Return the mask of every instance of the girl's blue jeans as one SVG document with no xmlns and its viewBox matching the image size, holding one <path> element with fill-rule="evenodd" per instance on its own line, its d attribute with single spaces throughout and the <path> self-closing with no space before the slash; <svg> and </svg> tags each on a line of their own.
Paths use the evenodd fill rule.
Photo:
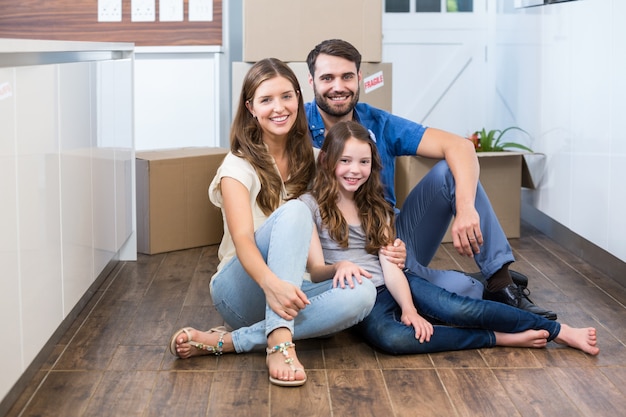
<svg viewBox="0 0 626 417">
<path fill-rule="evenodd" d="M 446 162 L 442 160 L 436 164 L 408 195 L 396 219 L 397 236 L 405 242 L 407 249 L 406 267 L 413 273 L 449 291 L 475 298 L 482 298 L 484 287 L 480 282 L 467 275 L 457 271 L 432 269 L 427 267 L 434 256 L 456 211 L 455 198 L 455 183 L 454 178 Z M 505 264 L 515 261 L 512 250 L 480 182 L 477 188 L 475 205 L 480 217 L 480 225 L 484 240 L 479 253 L 474 256 L 475 261 L 483 275 L 488 279 Z"/>
<path fill-rule="evenodd" d="M 227 324 L 233 328 L 232 337 L 236 352 L 245 352 L 267 348 L 267 336 L 276 328 L 288 328 L 291 332 L 294 340 L 326 336 L 353 326 L 365 318 L 373 307 L 376 297 L 376 287 L 368 280 L 363 280 L 362 284 L 355 283 L 355 288 L 332 288 L 332 280 L 319 283 L 313 283 L 304 279 L 307 258 L 313 230 L 313 223 L 311 213 L 307 206 L 299 200 L 291 200 L 277 209 L 255 232 L 256 243 L 269 268 L 281 279 L 289 282 L 303 290 L 311 303 L 301 310 L 294 320 L 284 320 L 267 305 L 264 292 L 254 280 L 247 274 L 236 256 L 220 270 L 213 278 L 210 285 L 214 305 Z"/>
<path fill-rule="evenodd" d="M 550 335 L 548 340 L 554 339 L 560 331 L 559 323 L 502 303 L 462 296 L 447 291 L 409 272 L 407 275 L 414 303 L 420 315 L 436 324 L 430 342 L 421 343 L 415 337 L 415 329 L 400 322 L 401 310 L 385 286 L 379 288 L 376 303 L 370 315 L 356 326 L 370 344 L 385 352 L 396 355 L 405 354 L 430 353 L 457 350 L 493 347 L 496 341 L 494 332 L 516 333 L 531 329 L 546 329 Z"/>
</svg>

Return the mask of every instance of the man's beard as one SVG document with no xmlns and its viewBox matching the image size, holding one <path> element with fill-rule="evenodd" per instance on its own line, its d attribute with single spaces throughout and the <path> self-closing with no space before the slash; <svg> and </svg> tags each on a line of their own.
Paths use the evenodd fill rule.
<svg viewBox="0 0 626 417">
<path fill-rule="evenodd" d="M 332 106 L 332 101 L 328 98 L 321 95 L 315 90 L 315 100 L 318 107 L 324 112 L 331 116 L 336 117 L 342 117 L 348 114 L 353 110 L 357 103 L 359 99 L 359 89 L 355 94 L 351 96 L 351 100 L 346 107 L 338 108 L 336 106 Z"/>
</svg>

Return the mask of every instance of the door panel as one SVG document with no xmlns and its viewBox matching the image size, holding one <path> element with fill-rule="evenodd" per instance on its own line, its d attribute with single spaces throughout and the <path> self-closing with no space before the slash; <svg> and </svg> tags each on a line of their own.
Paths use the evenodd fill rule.
<svg viewBox="0 0 626 417">
<path fill-rule="evenodd" d="M 393 110 L 396 114 L 426 125 L 444 129 L 461 135 L 465 135 L 482 127 L 485 119 L 487 66 L 486 62 L 487 48 L 486 28 L 487 14 L 484 9 L 484 0 L 474 0 L 474 10 L 482 10 L 470 13 L 383 13 L 383 61 L 393 62 Z"/>
</svg>

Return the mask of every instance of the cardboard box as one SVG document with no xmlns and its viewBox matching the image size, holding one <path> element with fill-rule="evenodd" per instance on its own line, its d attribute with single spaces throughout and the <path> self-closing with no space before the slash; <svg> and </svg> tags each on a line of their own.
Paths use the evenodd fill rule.
<svg viewBox="0 0 626 417">
<path fill-rule="evenodd" d="M 521 198 L 521 186 L 534 188 L 523 154 L 516 152 L 479 152 L 478 156 L 480 165 L 480 180 L 491 202 L 495 212 L 507 238 L 520 238 Z M 396 158 L 396 190 L 397 206 L 400 207 L 411 190 L 438 161 L 431 159 L 414 156 L 405 156 Z M 452 242 L 449 228 L 442 242 Z"/>
<path fill-rule="evenodd" d="M 221 211 L 211 203 L 208 197 L 208 188 L 228 150 L 223 148 L 205 148 L 190 148 L 137 152 L 136 157 L 137 226 L 138 253 L 153 254 L 221 243 L 223 234 L 223 223 Z"/>
<path fill-rule="evenodd" d="M 367 103 L 392 113 L 392 63 L 361 63 L 362 81 L 360 84 L 360 101 Z M 245 76 L 247 72 L 253 64 L 245 62 L 232 62 L 232 105 L 233 117 L 236 112 L 241 92 L 241 87 Z M 308 81 L 309 74 L 306 62 L 289 62 L 287 63 L 294 72 L 300 85 L 305 103 L 312 101 L 314 97 L 313 90 Z"/>
<path fill-rule="evenodd" d="M 273 57 L 286 61 L 305 61 L 309 52 L 323 40 L 335 38 L 343 39 L 354 45 L 362 55 L 362 61 L 371 62 L 382 62 L 382 0 L 325 0 L 305 1 L 283 0 L 243 0 L 243 61 L 254 62 L 264 58 Z"/>
</svg>

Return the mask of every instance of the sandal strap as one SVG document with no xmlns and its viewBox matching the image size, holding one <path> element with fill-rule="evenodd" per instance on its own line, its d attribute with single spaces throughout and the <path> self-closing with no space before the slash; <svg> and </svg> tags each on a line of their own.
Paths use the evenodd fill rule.
<svg viewBox="0 0 626 417">
<path fill-rule="evenodd" d="M 266 352 L 268 355 L 274 353 L 279 352 L 285 355 L 285 352 L 290 348 L 295 348 L 295 343 L 291 342 L 283 342 L 271 348 L 266 348 Z"/>
<path fill-rule="evenodd" d="M 271 348 L 266 348 L 267 356 L 274 353 L 279 352 L 283 355 L 285 359 L 285 363 L 291 366 L 295 370 L 293 364 L 294 360 L 289 355 L 288 348 L 295 348 L 295 343 L 291 342 L 283 342 Z"/>
<path fill-rule="evenodd" d="M 214 332 L 218 332 L 219 334 L 217 345 L 213 346 L 214 345 L 206 345 L 202 343 L 198 342 L 193 342 L 189 344 L 194 347 L 201 350 L 205 350 L 217 356 L 221 356 L 223 353 L 223 345 L 224 343 L 223 338 L 226 332 L 215 328 L 208 331 L 210 333 Z"/>
</svg>

